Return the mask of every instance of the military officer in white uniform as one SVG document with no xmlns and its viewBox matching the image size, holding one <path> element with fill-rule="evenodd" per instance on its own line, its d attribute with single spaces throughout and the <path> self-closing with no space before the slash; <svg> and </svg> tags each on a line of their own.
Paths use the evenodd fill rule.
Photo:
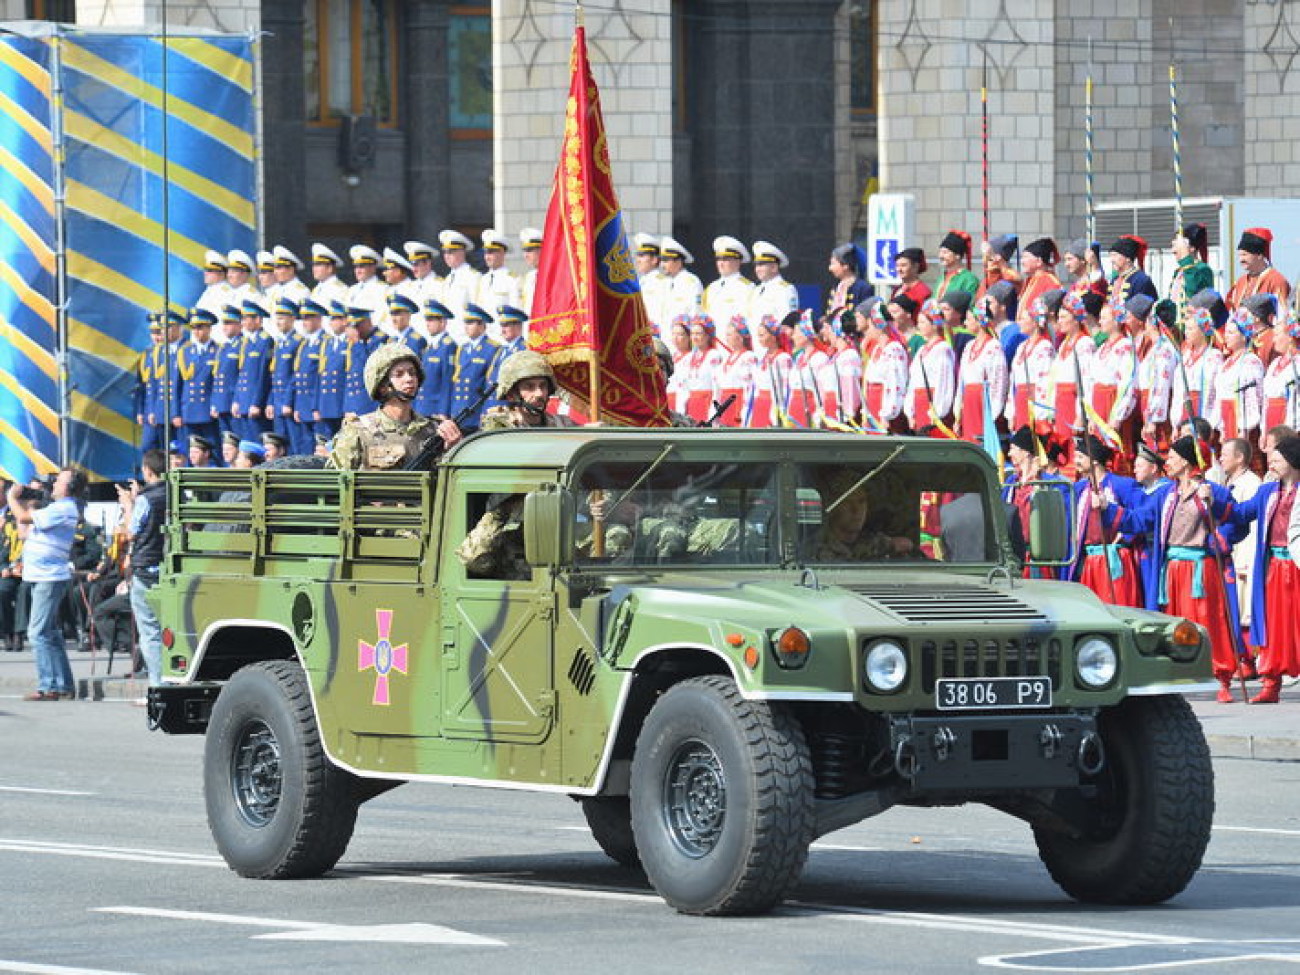
<svg viewBox="0 0 1300 975">
<path fill-rule="evenodd" d="M 420 307 L 413 285 L 413 267 L 405 255 L 387 246 L 383 251 L 381 272 L 384 283 L 384 303 L 381 309 L 377 309 L 375 315 L 376 326 L 386 335 L 393 336 L 394 328 L 389 307 L 390 302 L 395 295 L 400 295 L 411 300 L 416 310 Z"/>
<path fill-rule="evenodd" d="M 533 298 L 536 290 L 537 273 L 543 240 L 543 231 L 533 227 L 527 227 L 520 231 L 519 237 L 524 259 L 527 269 L 521 280 L 520 289 L 520 307 L 531 315 Z"/>
<path fill-rule="evenodd" d="M 315 283 L 310 292 L 311 299 L 326 309 L 330 309 L 332 302 L 337 301 L 346 303 L 349 287 L 339 278 L 337 273 L 343 262 L 339 255 L 323 243 L 317 242 L 312 244 L 312 275 Z"/>
<path fill-rule="evenodd" d="M 637 233 L 632 238 L 634 260 L 648 317 L 659 333 L 665 333 L 670 325 L 670 320 L 663 317 L 667 290 L 667 278 L 660 266 L 661 261 L 659 239 L 647 233 Z"/>
<path fill-rule="evenodd" d="M 269 250 L 258 250 L 256 257 L 256 288 L 259 294 L 266 298 L 268 306 L 274 303 L 273 287 L 275 283 L 274 271 L 275 267 L 275 255 Z"/>
<path fill-rule="evenodd" d="M 492 227 L 482 232 L 483 254 L 486 271 L 480 276 L 476 304 L 493 311 L 504 305 L 517 306 L 520 302 L 519 280 L 505 265 L 509 248 L 508 239 Z M 499 324 L 494 322 L 489 328 L 489 335 L 496 340 L 501 339 Z"/>
<path fill-rule="evenodd" d="M 456 316 L 448 324 L 447 331 L 457 343 L 463 343 L 465 339 L 463 316 L 466 305 L 474 303 L 478 292 L 480 273 L 468 263 L 468 252 L 473 246 L 473 242 L 463 234 L 455 230 L 447 229 L 440 232 L 439 239 L 443 258 L 449 270 L 443 281 L 441 302 Z"/>
<path fill-rule="evenodd" d="M 298 272 L 304 268 L 303 263 L 293 252 L 283 245 L 276 245 L 272 251 L 274 262 L 273 276 L 275 280 L 273 285 L 275 301 L 285 297 L 299 305 L 310 296 L 310 291 L 297 276 Z"/>
<path fill-rule="evenodd" d="M 409 294 L 416 299 L 420 308 L 424 308 L 429 300 L 441 302 L 443 278 L 433 269 L 436 249 L 430 245 L 421 241 L 410 240 L 403 243 L 403 250 L 412 267 L 413 277 Z"/>
<path fill-rule="evenodd" d="M 197 302 L 196 307 L 209 311 L 219 317 L 226 305 L 232 304 L 232 290 L 227 280 L 227 259 L 225 254 L 212 250 L 207 250 L 204 257 L 203 278 L 205 288 Z"/>
<path fill-rule="evenodd" d="M 747 319 L 751 294 L 755 285 L 740 273 L 741 264 L 750 262 L 750 253 L 743 243 L 731 236 L 718 236 L 713 242 L 715 261 L 719 277 L 705 289 L 702 301 L 703 310 L 713 318 L 720 326 L 730 322 L 736 317 Z"/>
<path fill-rule="evenodd" d="M 754 243 L 753 250 L 755 276 L 759 281 L 750 293 L 750 303 L 747 315 L 751 328 L 769 316 L 779 323 L 791 312 L 798 310 L 799 302 L 796 288 L 783 278 L 781 270 L 789 265 L 788 257 L 779 248 L 767 241 L 759 240 Z"/>
<path fill-rule="evenodd" d="M 661 324 L 667 327 L 678 316 L 696 317 L 700 312 L 704 287 L 699 278 L 685 266 L 694 262 L 693 255 L 681 244 L 670 236 L 664 236 L 660 243 L 660 265 L 665 277 Z"/>
<path fill-rule="evenodd" d="M 378 267 L 380 263 L 380 255 L 372 247 L 359 244 L 351 247 L 349 253 L 356 281 L 349 290 L 345 304 L 350 308 L 365 308 L 374 313 L 386 304 L 385 285 L 378 277 Z"/>
<path fill-rule="evenodd" d="M 229 304 L 242 308 L 245 300 L 259 297 L 257 290 L 249 279 L 254 267 L 253 259 L 243 250 L 236 249 L 229 252 L 226 259 L 226 270 L 227 282 L 231 288 Z"/>
</svg>

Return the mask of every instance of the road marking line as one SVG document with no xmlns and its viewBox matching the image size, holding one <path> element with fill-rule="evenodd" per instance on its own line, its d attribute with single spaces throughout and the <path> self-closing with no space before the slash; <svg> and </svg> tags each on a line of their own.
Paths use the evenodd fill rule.
<svg viewBox="0 0 1300 975">
<path fill-rule="evenodd" d="M 274 933 L 253 935 L 258 940 L 288 940 L 340 942 L 372 941 L 388 943 L 439 944 L 474 946 L 504 946 L 505 942 L 438 925 L 420 922 L 367 925 L 353 925 L 204 912 L 130 906 L 111 906 L 90 909 L 98 913 L 248 926 L 274 929 Z"/>
<path fill-rule="evenodd" d="M 1300 830 L 1296 830 L 1276 828 L 1264 828 L 1237 826 L 1216 825 L 1211 828 L 1217 831 L 1288 836 L 1300 836 Z"/>
<path fill-rule="evenodd" d="M 1059 956 L 1083 955 L 1089 952 L 1104 952 L 1119 948 L 1152 948 L 1150 944 L 1134 943 L 1111 945 L 1083 945 L 1079 947 L 983 956 L 977 960 L 982 966 L 1028 971 L 1105 973 L 1154 971 L 1197 966 L 1222 966 L 1229 963 L 1258 961 L 1267 962 L 1283 961 L 1300 962 L 1300 953 L 1288 952 L 1282 953 L 1260 952 L 1259 947 L 1271 944 L 1293 945 L 1300 943 L 1293 939 L 1233 940 L 1222 941 L 1209 939 L 1187 938 L 1169 948 L 1199 948 L 1206 953 L 1195 957 L 1175 957 L 1168 960 L 1140 961 L 1124 964 L 1103 966 L 1095 961 L 1085 967 L 1064 965 L 1052 960 Z M 1243 946 L 1240 955 L 1225 950 L 1237 945 Z M 1030 959 L 1042 960 L 1035 965 Z"/>
<path fill-rule="evenodd" d="M 13 786 L 0 786 L 0 792 L 7 792 L 31 794 L 68 796 L 81 797 L 93 796 L 97 793 L 81 791 L 49 789 Z"/>
<path fill-rule="evenodd" d="M 37 841 L 5 839 L 0 837 L 0 851 L 33 853 L 158 864 L 171 864 L 225 868 L 225 862 L 218 856 L 203 854 L 192 854 L 169 851 L 147 850 Z"/>
<path fill-rule="evenodd" d="M 29 975 L 134 975 L 134 973 L 106 970 L 20 962 L 20 961 L 0 959 L 0 971 L 6 972 L 25 973 Z"/>
</svg>

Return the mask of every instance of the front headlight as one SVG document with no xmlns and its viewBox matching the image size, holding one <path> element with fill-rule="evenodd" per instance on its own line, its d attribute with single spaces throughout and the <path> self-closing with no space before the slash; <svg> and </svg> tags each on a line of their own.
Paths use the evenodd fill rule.
<svg viewBox="0 0 1300 975">
<path fill-rule="evenodd" d="M 899 689 L 906 680 L 908 663 L 905 651 L 897 642 L 882 640 L 873 644 L 868 648 L 864 661 L 864 677 L 869 689 L 884 693 L 891 693 Z"/>
<path fill-rule="evenodd" d="M 1099 636 L 1091 636 L 1084 639 L 1076 646 L 1075 659 L 1076 674 L 1081 684 L 1090 688 L 1103 688 L 1114 680 L 1118 667 L 1118 657 L 1115 649 L 1110 641 Z"/>
</svg>

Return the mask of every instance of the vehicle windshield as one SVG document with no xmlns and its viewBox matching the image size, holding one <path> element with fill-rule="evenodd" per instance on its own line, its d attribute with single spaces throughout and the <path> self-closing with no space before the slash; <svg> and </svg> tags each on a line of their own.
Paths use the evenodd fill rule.
<svg viewBox="0 0 1300 975">
<path fill-rule="evenodd" d="M 978 467 L 960 463 L 923 463 L 900 460 L 892 463 L 809 463 L 795 466 L 799 563 L 804 564 L 855 564 L 902 560 L 977 563 L 995 560 L 995 539 L 986 505 L 986 482 Z"/>
<path fill-rule="evenodd" d="M 973 464 L 911 461 L 906 455 L 830 463 L 795 460 L 779 463 L 686 461 L 670 453 L 664 457 L 625 462 L 595 462 L 579 471 L 573 485 L 577 503 L 576 563 L 637 566 L 758 565 L 788 564 L 838 566 L 904 561 L 960 564 L 996 561 L 996 541 L 983 470 Z"/>
<path fill-rule="evenodd" d="M 679 461 L 669 457 L 654 466 L 647 462 L 591 464 L 581 472 L 576 483 L 578 517 L 576 558 L 578 562 L 634 565 L 767 564 L 779 561 L 775 543 L 776 464 Z"/>
</svg>

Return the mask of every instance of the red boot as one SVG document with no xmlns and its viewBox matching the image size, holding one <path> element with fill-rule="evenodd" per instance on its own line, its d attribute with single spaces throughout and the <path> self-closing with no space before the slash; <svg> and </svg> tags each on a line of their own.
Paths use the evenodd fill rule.
<svg viewBox="0 0 1300 975">
<path fill-rule="evenodd" d="M 1241 658 L 1238 669 L 1238 673 L 1241 678 L 1245 680 L 1254 680 L 1261 677 L 1256 668 L 1256 658 L 1252 655 Z"/>
<path fill-rule="evenodd" d="M 1281 679 L 1278 675 L 1264 674 L 1262 690 L 1254 697 L 1249 700 L 1251 704 L 1277 704 L 1280 700 Z"/>
<path fill-rule="evenodd" d="M 1232 703 L 1234 699 L 1232 688 L 1233 673 L 1230 671 L 1220 671 L 1215 673 L 1220 683 L 1220 687 L 1216 699 L 1218 703 Z"/>
</svg>

